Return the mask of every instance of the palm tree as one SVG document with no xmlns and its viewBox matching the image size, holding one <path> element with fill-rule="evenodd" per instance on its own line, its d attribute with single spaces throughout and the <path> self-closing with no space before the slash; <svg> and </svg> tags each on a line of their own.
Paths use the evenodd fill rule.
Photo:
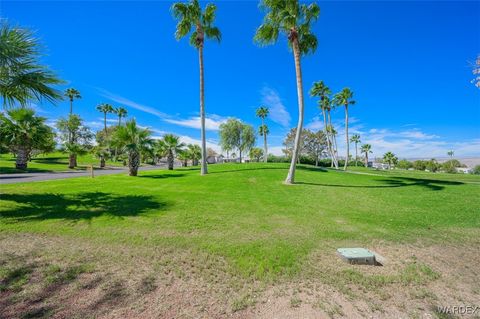
<svg viewBox="0 0 480 319">
<path fill-rule="evenodd" d="M 365 155 L 365 167 L 368 167 L 368 154 L 373 152 L 371 150 L 371 145 L 369 144 L 363 144 L 361 147 L 361 153 L 364 153 Z"/>
<path fill-rule="evenodd" d="M 189 157 L 192 161 L 192 166 L 196 166 L 198 165 L 198 161 L 201 157 L 201 149 L 199 145 L 194 144 L 190 144 L 187 146 Z"/>
<path fill-rule="evenodd" d="M 3 107 L 6 108 L 18 105 L 25 107 L 31 101 L 38 101 L 45 99 L 53 103 L 57 100 L 63 99 L 60 92 L 51 86 L 64 83 L 50 70 L 39 63 L 41 55 L 40 44 L 31 31 L 16 27 L 11 27 L 5 22 L 0 22 L 0 96 L 3 101 Z"/>
<path fill-rule="evenodd" d="M 34 109 L 24 108 L 16 108 L 8 110 L 6 113 L 0 113 L 0 144 L 7 145 L 10 151 L 14 153 L 16 158 L 15 167 L 18 169 L 26 169 L 33 150 L 47 151 L 51 151 L 55 148 L 54 133 L 52 129 L 45 124 L 46 118 L 36 116 Z"/>
<path fill-rule="evenodd" d="M 332 168 L 334 164 L 338 168 L 338 164 L 334 155 L 332 148 L 332 143 L 330 135 L 327 130 L 327 111 L 329 115 L 331 107 L 331 101 L 329 97 L 331 90 L 325 85 L 323 81 L 317 81 L 319 82 L 314 82 L 312 87 L 310 91 L 310 95 L 320 97 L 319 107 L 322 111 L 323 118 L 324 122 L 324 133 L 326 137 L 327 143 L 327 147 L 331 156 L 332 164 L 331 162 Z"/>
<path fill-rule="evenodd" d="M 166 134 L 161 141 L 159 142 L 163 144 L 164 151 L 167 158 L 167 162 L 168 170 L 173 170 L 175 157 L 184 150 L 185 144 L 180 142 L 180 137 L 177 136 L 172 134 Z"/>
<path fill-rule="evenodd" d="M 118 116 L 118 126 L 122 125 L 121 124 L 121 119 L 126 117 L 128 113 L 128 112 L 125 108 L 121 107 L 116 107 L 113 112 Z"/>
<path fill-rule="evenodd" d="M 216 6 L 213 4 L 207 4 L 203 13 L 198 0 L 192 0 L 188 3 L 176 3 L 172 5 L 172 11 L 175 18 L 179 20 L 176 28 L 175 37 L 178 40 L 186 36 L 191 32 L 190 44 L 198 50 L 200 75 L 200 107 L 201 129 L 202 153 L 202 157 L 201 176 L 208 173 L 206 158 L 207 157 L 206 150 L 205 114 L 204 97 L 204 75 L 203 52 L 205 38 L 210 39 L 214 39 L 220 42 L 221 38 L 221 33 L 219 29 L 213 25 L 215 18 Z M 192 28 L 195 29 L 191 33 Z"/>
<path fill-rule="evenodd" d="M 114 142 L 115 144 L 123 148 L 128 155 L 129 176 L 137 176 L 138 169 L 140 165 L 140 154 L 143 150 L 147 149 L 152 145 L 153 141 L 151 138 L 151 132 L 147 129 L 143 129 L 138 127 L 134 118 L 131 120 L 126 122 L 126 126 L 120 126 L 116 132 L 115 131 Z"/>
<path fill-rule="evenodd" d="M 351 137 L 350 142 L 355 143 L 355 166 L 357 166 L 358 154 L 358 143 L 361 143 L 360 136 L 361 135 L 355 134 Z"/>
<path fill-rule="evenodd" d="M 188 165 L 188 160 L 190 159 L 190 155 L 188 151 L 189 150 L 183 150 L 177 154 L 177 158 L 181 161 L 182 161 L 182 165 L 183 167 L 187 167 Z"/>
<path fill-rule="evenodd" d="M 79 91 L 74 88 L 69 88 L 65 90 L 64 96 L 68 97 L 68 98 L 70 102 L 70 115 L 73 114 L 73 103 L 74 99 L 78 99 L 81 98 L 81 95 Z"/>
<path fill-rule="evenodd" d="M 344 106 L 345 108 L 345 123 L 346 145 L 346 158 L 344 168 L 344 170 L 346 170 L 348 165 L 349 153 L 349 147 L 348 124 L 348 106 L 350 105 L 354 105 L 356 101 L 352 100 L 353 96 L 353 92 L 348 88 L 345 88 L 340 92 L 334 95 L 334 103 L 339 106 Z"/>
<path fill-rule="evenodd" d="M 96 109 L 100 112 L 104 113 L 104 131 L 106 135 L 107 133 L 107 113 L 113 113 L 114 109 L 110 104 L 106 103 L 102 103 L 98 105 L 97 105 Z"/>
<path fill-rule="evenodd" d="M 453 160 L 454 152 L 455 151 L 451 150 L 447 152 L 447 155 L 451 157 Z"/>
<path fill-rule="evenodd" d="M 267 11 L 265 15 L 263 23 L 257 30 L 254 38 L 256 42 L 262 45 L 272 44 L 276 42 L 280 32 L 287 36 L 289 46 L 293 49 L 293 53 L 295 65 L 299 113 L 294 149 L 290 167 L 285 183 L 290 184 L 294 183 L 296 163 L 299 155 L 300 144 L 304 113 L 304 106 L 302 76 L 301 65 L 301 56 L 315 51 L 317 46 L 317 39 L 311 31 L 311 23 L 317 20 L 321 10 L 315 2 L 309 5 L 304 4 L 300 4 L 298 0 L 283 1 L 273 0 L 262 0 L 261 7 Z"/>
<path fill-rule="evenodd" d="M 264 140 L 264 148 L 263 153 L 265 154 L 264 158 L 264 162 L 267 162 L 268 147 L 267 146 L 267 135 L 269 134 L 269 130 L 267 125 L 264 122 L 269 113 L 269 111 L 268 107 L 266 107 L 260 106 L 256 111 L 256 116 L 262 119 L 262 124 L 259 128 L 259 132 L 260 136 L 263 136 Z"/>
<path fill-rule="evenodd" d="M 384 154 L 383 158 L 384 162 L 387 162 L 388 164 L 389 169 L 391 169 L 393 163 L 394 164 L 397 160 L 396 155 L 391 152 L 388 152 Z"/>
<path fill-rule="evenodd" d="M 267 160 L 268 156 L 267 157 L 268 152 L 267 143 L 267 136 L 269 132 L 268 126 L 264 123 L 265 118 L 269 115 L 269 111 L 268 107 L 260 106 L 256 111 L 256 116 L 262 119 L 262 124 L 259 129 L 259 133 L 261 137 L 262 135 L 264 139 L 264 152 L 263 150 L 264 156 L 264 161 L 266 164 Z"/>
</svg>

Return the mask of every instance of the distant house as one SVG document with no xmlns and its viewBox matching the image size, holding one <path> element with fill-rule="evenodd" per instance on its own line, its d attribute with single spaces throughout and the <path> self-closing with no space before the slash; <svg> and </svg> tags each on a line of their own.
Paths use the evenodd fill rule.
<svg viewBox="0 0 480 319">
<path fill-rule="evenodd" d="M 474 173 L 473 172 L 473 170 L 471 168 L 465 167 L 458 167 L 454 169 L 459 173 L 470 174 Z"/>
<path fill-rule="evenodd" d="M 389 165 L 385 163 L 377 162 L 373 162 L 370 167 L 377 169 L 380 169 L 385 170 L 389 169 Z"/>
<path fill-rule="evenodd" d="M 211 155 L 213 156 L 208 156 L 206 159 L 207 163 L 210 164 L 223 163 L 225 162 L 224 157 L 223 155 L 215 156 Z"/>
</svg>

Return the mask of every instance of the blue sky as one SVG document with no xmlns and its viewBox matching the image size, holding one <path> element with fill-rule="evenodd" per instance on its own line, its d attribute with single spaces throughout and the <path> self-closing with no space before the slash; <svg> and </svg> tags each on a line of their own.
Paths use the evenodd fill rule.
<svg viewBox="0 0 480 319">
<path fill-rule="evenodd" d="M 480 90 L 470 82 L 473 77 L 470 64 L 480 52 L 480 2 L 410 1 L 334 2 L 319 2 L 322 14 L 313 29 L 319 41 L 317 52 L 302 59 L 306 111 L 305 124 L 307 128 L 322 129 L 316 100 L 307 95 L 312 82 L 323 79 L 335 93 L 348 85 L 354 92 L 357 104 L 350 109 L 351 133 L 360 133 L 363 142 L 372 144 L 375 157 L 392 150 L 400 157 L 444 157 L 450 148 L 459 156 L 480 156 Z M 81 91 L 83 98 L 75 102 L 74 108 L 94 130 L 101 128 L 101 114 L 94 110 L 97 103 L 106 102 L 127 107 L 130 118 L 135 117 L 141 125 L 150 127 L 156 136 L 171 132 L 181 135 L 185 142 L 197 142 L 200 136 L 198 116 L 198 54 L 185 39 L 179 42 L 174 39 L 175 23 L 169 10 L 171 2 L 56 1 L 50 2 L 1 1 L 0 15 L 16 24 L 34 29 L 46 47 L 44 61 L 69 83 L 65 87 L 75 87 Z M 270 151 L 279 154 L 285 133 L 296 124 L 298 113 L 293 57 L 283 37 L 276 45 L 260 48 L 253 43 L 252 37 L 263 16 L 255 1 L 217 1 L 217 24 L 223 32 L 222 43 L 208 42 L 205 49 L 205 82 L 208 140 L 210 146 L 218 147 L 218 125 L 228 117 L 236 117 L 257 127 L 260 122 L 255 116 L 255 108 L 263 104 L 270 108 Z M 36 107 L 52 121 L 68 113 L 67 101 L 54 106 L 44 103 Z M 341 142 L 343 138 L 343 110 L 339 109 L 333 114 Z"/>
</svg>

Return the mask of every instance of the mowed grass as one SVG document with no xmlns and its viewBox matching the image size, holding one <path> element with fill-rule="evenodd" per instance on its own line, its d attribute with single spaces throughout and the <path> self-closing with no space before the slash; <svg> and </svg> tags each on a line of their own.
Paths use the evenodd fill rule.
<svg viewBox="0 0 480 319">
<path fill-rule="evenodd" d="M 68 154 L 57 152 L 47 154 L 41 154 L 33 158 L 28 164 L 27 170 L 19 170 L 15 168 L 15 158 L 10 154 L 0 154 L 0 174 L 31 172 L 48 172 L 61 171 L 80 170 L 84 170 L 88 168 L 92 165 L 99 168 L 100 160 L 92 154 L 79 155 L 77 159 L 78 167 L 74 169 L 68 169 Z M 107 166 L 123 166 L 123 162 L 115 162 L 110 160 L 105 162 Z"/>
<path fill-rule="evenodd" d="M 348 173 L 305 166 L 300 166 L 297 172 L 297 185 L 289 186 L 282 184 L 288 168 L 285 164 L 250 164 L 209 165 L 210 174 L 201 177 L 197 168 L 141 172 L 139 177 L 116 175 L 18 184 L 1 186 L 0 207 L 0 230 L 6 237 L 10 233 L 30 233 L 102 244 L 104 246 L 121 244 L 131 247 L 161 247 L 173 250 L 207 253 L 225 259 L 231 271 L 249 278 L 262 279 L 293 275 L 300 272 L 311 253 L 327 247 L 368 245 L 376 240 L 395 243 L 414 242 L 448 243 L 465 242 L 478 237 L 480 226 L 480 178 L 474 177 L 464 181 L 461 175 L 434 174 L 417 176 L 416 172 L 378 172 L 370 170 Z"/>
</svg>

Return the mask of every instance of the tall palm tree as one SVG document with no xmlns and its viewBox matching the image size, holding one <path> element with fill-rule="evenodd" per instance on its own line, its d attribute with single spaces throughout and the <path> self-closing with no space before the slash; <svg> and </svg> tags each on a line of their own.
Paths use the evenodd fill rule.
<svg viewBox="0 0 480 319">
<path fill-rule="evenodd" d="M 321 10 L 315 2 L 309 5 L 304 4 L 300 4 L 298 0 L 281 1 L 275 0 L 262 0 L 261 6 L 266 12 L 263 23 L 257 30 L 254 38 L 256 42 L 262 45 L 272 44 L 276 42 L 280 32 L 287 36 L 289 46 L 292 48 L 294 58 L 296 75 L 299 115 L 296 133 L 294 150 L 289 171 L 285 181 L 286 185 L 294 183 L 296 164 L 299 154 L 301 135 L 303 125 L 304 111 L 303 86 L 302 81 L 301 56 L 315 51 L 317 47 L 317 38 L 311 31 L 311 24 L 318 19 Z"/>
<path fill-rule="evenodd" d="M 256 111 L 256 116 L 262 119 L 262 124 L 259 129 L 259 132 L 260 136 L 263 136 L 264 142 L 264 152 L 263 150 L 264 156 L 264 161 L 266 164 L 268 157 L 267 136 L 269 132 L 268 126 L 264 123 L 265 118 L 269 115 L 269 111 L 268 107 L 260 106 Z"/>
<path fill-rule="evenodd" d="M 348 124 L 348 106 L 351 105 L 355 105 L 355 101 L 351 98 L 353 98 L 353 93 L 349 88 L 345 88 L 340 92 L 336 94 L 335 93 L 334 100 L 335 104 L 339 106 L 344 106 L 345 108 L 345 123 L 346 145 L 346 157 L 345 161 L 344 170 L 346 170 L 348 165 L 349 157 L 349 147 Z"/>
<path fill-rule="evenodd" d="M 148 148 L 152 145 L 153 141 L 151 138 L 151 132 L 147 129 L 143 129 L 138 127 L 134 118 L 131 120 L 126 122 L 126 126 L 120 126 L 115 133 L 114 139 L 114 143 L 122 148 L 128 153 L 128 158 L 129 176 L 137 176 L 139 165 L 140 167 L 140 156 L 141 152 Z"/>
<path fill-rule="evenodd" d="M 350 142 L 355 143 L 355 166 L 357 166 L 358 154 L 358 144 L 361 143 L 360 136 L 361 135 L 355 134 L 351 137 Z"/>
<path fill-rule="evenodd" d="M 128 113 L 128 111 L 123 107 L 118 107 L 114 109 L 114 113 L 118 116 L 118 126 L 122 125 L 121 124 L 121 119 L 126 117 Z"/>
<path fill-rule="evenodd" d="M 332 124 L 328 124 L 327 127 L 327 134 L 329 134 L 331 138 L 332 143 L 331 148 L 332 146 L 332 157 L 333 155 L 332 168 L 334 165 L 337 170 L 338 168 L 338 159 L 337 157 L 338 153 L 337 142 L 336 138 L 337 132 Z"/>
<path fill-rule="evenodd" d="M 96 109 L 100 112 L 104 114 L 104 131 L 106 135 L 107 133 L 107 113 L 113 113 L 114 109 L 113 106 L 107 103 L 102 103 L 98 105 L 97 105 Z"/>
<path fill-rule="evenodd" d="M 40 64 L 41 51 L 39 42 L 30 30 L 10 26 L 5 21 L 0 23 L 0 96 L 3 101 L 3 106 L 5 109 L 19 105 L 22 107 L 26 107 L 30 101 L 39 101 L 44 99 L 53 103 L 58 100 L 62 99 L 62 94 L 51 86 L 63 83 L 54 73 L 45 66 Z"/>
<path fill-rule="evenodd" d="M 65 90 L 64 95 L 65 96 L 69 99 L 70 103 L 70 115 L 73 114 L 73 103 L 74 99 L 80 99 L 81 97 L 81 95 L 79 91 L 74 88 L 69 88 Z"/>
<path fill-rule="evenodd" d="M 329 97 L 331 90 L 325 85 L 323 81 L 317 81 L 319 82 L 314 82 L 312 87 L 310 91 L 310 95 L 320 97 L 319 107 L 322 111 L 323 118 L 324 122 L 324 133 L 326 137 L 327 143 L 327 147 L 331 156 L 332 164 L 331 162 L 333 168 L 333 165 L 338 166 L 337 162 L 332 149 L 332 143 L 330 135 L 327 130 L 328 123 L 327 122 L 327 111 L 329 115 L 331 107 L 331 101 Z"/>
<path fill-rule="evenodd" d="M 206 148 L 205 116 L 204 93 L 204 74 L 203 51 L 205 38 L 210 39 L 214 39 L 220 42 L 221 38 L 221 33 L 219 29 L 213 25 L 215 18 L 216 6 L 213 4 L 207 4 L 203 13 L 198 0 L 192 0 L 188 3 L 176 3 L 172 5 L 172 11 L 175 18 L 179 20 L 176 29 L 175 36 L 177 40 L 181 39 L 191 33 L 190 38 L 190 44 L 198 50 L 200 75 L 200 107 L 201 129 L 202 153 L 202 157 L 201 176 L 208 173 L 206 158 L 207 157 Z"/>
<path fill-rule="evenodd" d="M 167 165 L 169 170 L 173 170 L 174 162 L 175 157 L 184 150 L 185 144 L 180 142 L 180 137 L 177 136 L 172 134 L 166 134 L 161 141 L 159 142 L 163 144 L 165 154 L 167 158 Z"/>
<path fill-rule="evenodd" d="M 365 155 L 365 167 L 368 167 L 368 159 L 369 153 L 372 153 L 371 149 L 371 145 L 369 144 L 363 144 L 361 147 L 361 153 L 364 153 Z"/>
</svg>

